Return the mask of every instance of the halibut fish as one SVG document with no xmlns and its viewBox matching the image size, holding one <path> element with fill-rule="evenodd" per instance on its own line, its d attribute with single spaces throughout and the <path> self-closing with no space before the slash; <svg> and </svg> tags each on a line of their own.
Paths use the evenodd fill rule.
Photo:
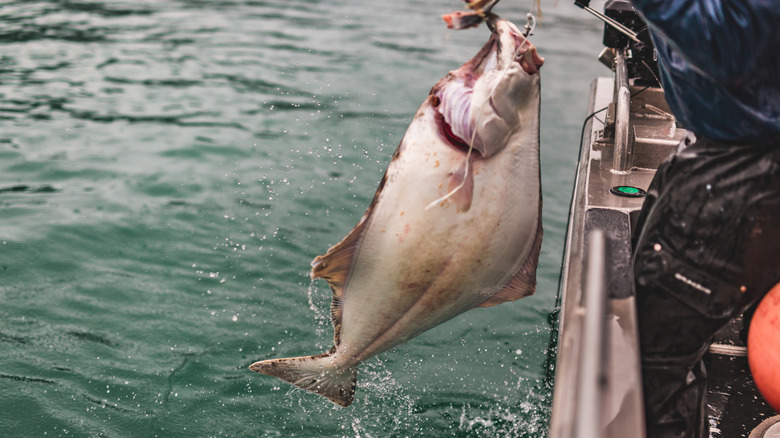
<svg viewBox="0 0 780 438">
<path fill-rule="evenodd" d="M 251 364 L 250 370 L 274 376 L 325 397 L 344 407 L 353 402 L 358 364 L 472 308 L 492 306 L 533 294 L 542 235 L 539 148 L 540 69 L 543 60 L 514 24 L 504 19 L 495 21 L 491 37 L 475 57 L 440 80 L 417 111 L 392 160 L 368 210 L 356 226 L 344 239 L 312 262 L 311 278 L 325 278 L 333 291 L 331 312 L 335 331 L 333 348 L 329 352 L 314 356 L 266 360 Z"/>
</svg>

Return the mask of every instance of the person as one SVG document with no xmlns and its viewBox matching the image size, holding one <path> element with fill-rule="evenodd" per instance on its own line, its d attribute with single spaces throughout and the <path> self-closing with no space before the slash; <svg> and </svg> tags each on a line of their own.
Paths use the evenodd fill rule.
<svg viewBox="0 0 780 438">
<path fill-rule="evenodd" d="M 704 403 L 706 373 L 702 360 L 715 332 L 763 297 L 780 279 L 780 178 L 780 31 L 780 5 L 774 0 L 630 0 L 647 23 L 657 51 L 661 82 L 669 105 L 678 121 L 690 132 L 674 153 L 659 166 L 642 208 L 635 233 L 633 269 L 636 292 L 648 437 L 690 437 L 709 436 Z"/>
</svg>

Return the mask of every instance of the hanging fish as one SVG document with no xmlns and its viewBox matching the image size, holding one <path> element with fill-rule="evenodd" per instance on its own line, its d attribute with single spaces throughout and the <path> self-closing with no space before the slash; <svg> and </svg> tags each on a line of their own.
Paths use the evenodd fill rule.
<svg viewBox="0 0 780 438">
<path fill-rule="evenodd" d="M 440 80 L 432 89 L 409 126 L 365 215 L 344 239 L 312 262 L 311 277 L 326 279 L 333 290 L 332 316 L 335 332 L 333 349 L 321 355 L 259 361 L 251 365 L 250 370 L 274 376 L 347 407 L 354 399 L 358 364 L 470 309 L 491 306 L 533 294 L 542 235 L 539 149 L 540 59 L 535 48 L 511 22 L 502 19 L 492 22 L 492 36 L 475 57 Z"/>
</svg>

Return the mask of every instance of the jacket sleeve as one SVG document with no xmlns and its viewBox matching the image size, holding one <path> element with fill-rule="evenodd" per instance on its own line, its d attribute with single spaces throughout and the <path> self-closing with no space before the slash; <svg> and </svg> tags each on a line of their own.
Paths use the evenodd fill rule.
<svg viewBox="0 0 780 438">
<path fill-rule="evenodd" d="M 734 83 L 739 82 L 752 72 L 761 59 L 761 54 L 768 53 L 769 48 L 777 45 L 780 22 L 780 4 L 775 0 L 631 0 L 634 5 L 646 19 L 652 28 L 666 38 L 667 43 L 700 73 L 718 82 Z"/>
</svg>

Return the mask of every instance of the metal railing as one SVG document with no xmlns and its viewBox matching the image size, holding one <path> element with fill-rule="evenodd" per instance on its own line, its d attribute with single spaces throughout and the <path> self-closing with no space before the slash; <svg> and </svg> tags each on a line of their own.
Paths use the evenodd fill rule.
<svg viewBox="0 0 780 438">
<path fill-rule="evenodd" d="M 595 438 L 601 436 L 601 425 L 604 388 L 606 378 L 605 374 L 607 359 L 605 314 L 607 293 L 606 288 L 606 238 L 602 230 L 593 230 L 588 237 L 587 269 L 585 275 L 585 285 L 582 305 L 584 313 L 581 352 L 579 359 L 579 373 L 575 422 L 574 430 L 576 438 Z"/>
<path fill-rule="evenodd" d="M 615 67 L 615 96 L 616 100 L 615 119 L 615 127 L 613 161 L 612 171 L 615 173 L 628 173 L 631 167 L 629 159 L 631 151 L 629 149 L 629 124 L 630 102 L 631 98 L 628 86 L 628 72 L 627 70 L 625 48 L 616 50 Z"/>
</svg>

